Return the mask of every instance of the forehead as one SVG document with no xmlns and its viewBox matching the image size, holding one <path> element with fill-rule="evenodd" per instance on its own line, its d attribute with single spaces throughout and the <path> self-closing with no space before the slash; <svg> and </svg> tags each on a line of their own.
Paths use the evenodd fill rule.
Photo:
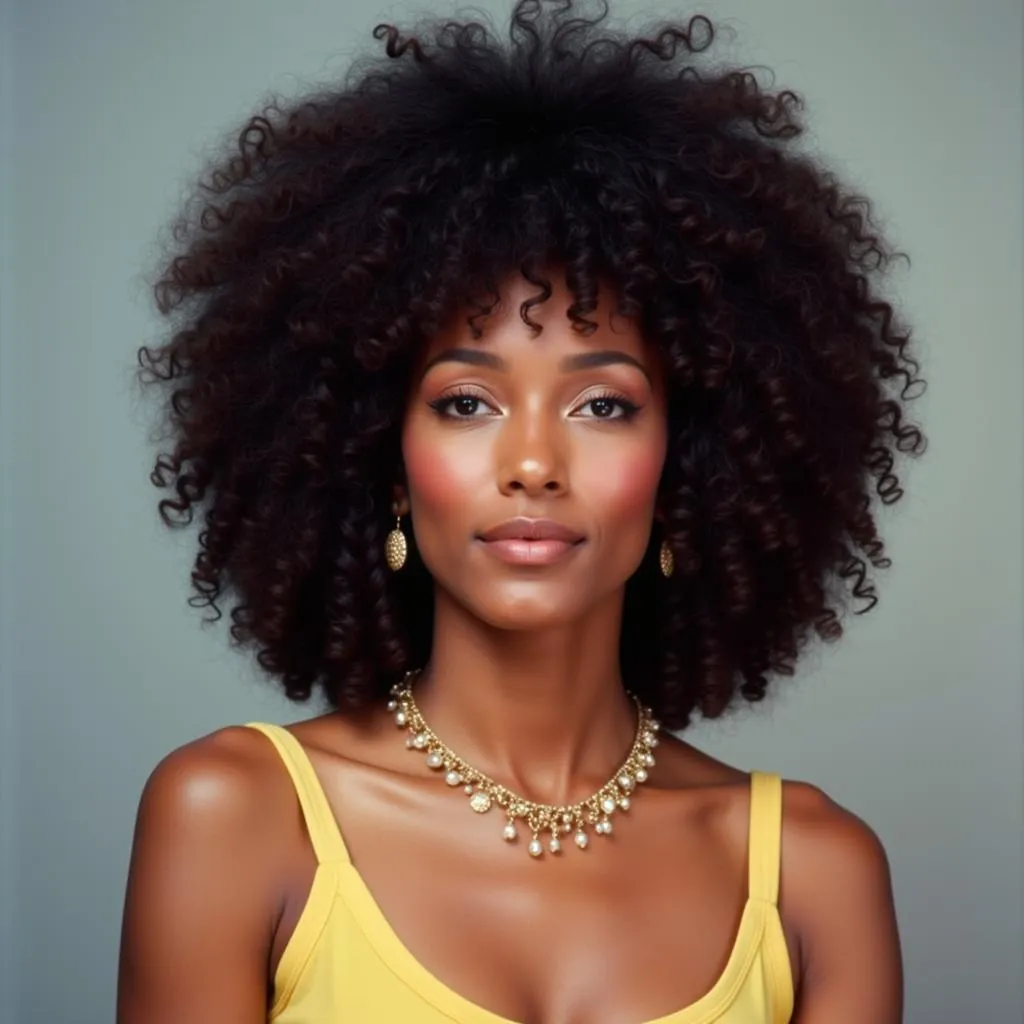
<svg viewBox="0 0 1024 1024">
<path fill-rule="evenodd" d="M 474 338 L 467 320 L 474 311 L 468 307 L 459 310 L 442 330 L 429 339 L 422 354 L 424 362 L 453 345 L 461 348 L 480 347 L 496 352 L 513 361 L 518 355 L 531 358 L 557 357 L 568 352 L 613 347 L 649 364 L 653 357 L 637 323 L 614 312 L 616 295 L 612 284 L 603 283 L 597 293 L 597 308 L 586 315 L 586 319 L 598 325 L 592 334 L 585 334 L 574 327 L 568 316 L 568 311 L 576 299 L 560 274 L 550 272 L 546 275 L 553 293 L 543 300 L 540 287 L 517 274 L 508 277 L 501 286 L 499 303 L 489 315 L 476 321 L 482 332 L 481 338 Z M 522 319 L 521 304 L 533 298 L 542 300 L 526 309 L 528 317 L 543 328 L 539 335 Z"/>
</svg>

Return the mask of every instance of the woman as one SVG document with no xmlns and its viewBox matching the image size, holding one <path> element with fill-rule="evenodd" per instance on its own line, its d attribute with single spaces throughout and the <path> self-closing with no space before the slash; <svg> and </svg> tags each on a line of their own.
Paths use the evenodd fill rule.
<svg viewBox="0 0 1024 1024">
<path fill-rule="evenodd" d="M 789 674 L 810 631 L 837 640 L 840 581 L 873 605 L 866 563 L 888 565 L 870 510 L 871 488 L 887 503 L 899 498 L 893 453 L 921 451 L 924 437 L 902 415 L 915 369 L 908 336 L 870 278 L 892 258 L 860 199 L 786 144 L 801 132 L 791 92 L 765 93 L 749 73 L 699 70 L 714 31 L 706 17 L 630 40 L 569 9 L 524 0 L 514 9 L 508 48 L 480 23 L 425 23 L 410 37 L 380 25 L 388 56 L 341 87 L 253 117 L 177 226 L 175 251 L 155 288 L 161 311 L 176 319 L 164 346 L 140 352 L 146 380 L 165 383 L 174 451 L 158 460 L 153 482 L 175 488 L 160 510 L 170 526 L 206 510 L 192 582 L 205 604 L 233 589 L 232 633 L 297 702 L 321 693 L 330 710 L 286 729 L 261 722 L 223 729 L 174 751 L 154 770 L 141 798 L 126 902 L 119 989 L 121 1024 L 317 1024 L 331 1022 L 606 1024 L 891 1024 L 901 1019 L 900 952 L 885 851 L 869 827 L 812 785 L 724 765 L 676 736 L 691 720 L 764 698 L 770 673 Z"/>
</svg>

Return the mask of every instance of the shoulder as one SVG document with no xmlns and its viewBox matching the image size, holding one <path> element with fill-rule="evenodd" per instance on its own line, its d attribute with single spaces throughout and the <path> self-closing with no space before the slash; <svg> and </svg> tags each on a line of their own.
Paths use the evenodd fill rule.
<svg viewBox="0 0 1024 1024">
<path fill-rule="evenodd" d="M 256 1019 L 264 1007 L 266 959 L 281 901 L 282 882 L 299 850 L 301 821 L 286 773 L 274 761 L 277 756 L 271 744 L 255 730 L 232 726 L 188 743 L 167 754 L 151 772 L 142 791 L 133 839 L 124 910 L 119 978 L 119 1020 L 191 1019 L 196 1005 L 213 1008 L 218 1019 Z"/>
<path fill-rule="evenodd" d="M 200 823 L 206 820 L 228 820 L 237 824 L 264 819 L 268 795 L 281 791 L 284 779 L 276 754 L 266 738 L 253 729 L 237 726 L 230 726 L 182 745 L 161 758 L 145 782 L 140 803 L 140 811 L 159 818 L 173 818 L 180 824 L 183 819 Z"/>
<path fill-rule="evenodd" d="M 247 863 L 255 867 L 262 861 L 269 864 L 294 851 L 295 842 L 301 842 L 301 824 L 295 795 L 280 759 L 270 742 L 256 730 L 232 725 L 182 745 L 163 757 L 148 776 L 140 796 L 135 831 L 135 852 L 152 851 L 185 864 L 199 858 L 212 862 L 230 863 L 244 850 Z"/>
<path fill-rule="evenodd" d="M 867 823 L 820 788 L 808 782 L 782 778 L 782 817 L 783 873 L 793 875 L 793 885 L 810 874 L 824 873 L 827 878 L 838 870 L 862 876 L 864 882 L 877 881 L 888 873 L 887 857 L 879 837 Z M 706 805 L 727 822 L 738 846 L 745 846 L 753 775 L 713 757 L 677 737 L 672 737 L 665 750 L 670 785 L 707 795 Z"/>
<path fill-rule="evenodd" d="M 866 822 L 817 786 L 804 781 L 784 780 L 782 839 L 783 882 L 790 882 L 798 893 L 805 888 L 814 889 L 823 884 L 834 886 L 840 877 L 848 885 L 855 885 L 862 889 L 877 889 L 888 886 L 889 868 L 886 851 L 878 835 Z"/>
<path fill-rule="evenodd" d="M 849 927 L 850 916 L 873 918 L 879 928 L 888 927 L 893 917 L 890 867 L 886 849 L 873 827 L 818 786 L 805 781 L 781 778 L 782 803 L 779 904 L 788 930 L 802 937 Z M 691 748 L 678 751 L 685 760 L 689 782 L 708 796 L 702 803 L 721 824 L 735 855 L 746 855 L 751 811 L 752 775 Z"/>
<path fill-rule="evenodd" d="M 803 1002 L 823 1006 L 860 1005 L 865 1000 L 871 1007 L 861 1019 L 889 1020 L 901 997 L 901 955 L 889 860 L 882 841 L 870 825 L 819 788 L 806 782 L 784 781 L 781 864 L 780 907 L 784 920 L 799 937 Z"/>
</svg>

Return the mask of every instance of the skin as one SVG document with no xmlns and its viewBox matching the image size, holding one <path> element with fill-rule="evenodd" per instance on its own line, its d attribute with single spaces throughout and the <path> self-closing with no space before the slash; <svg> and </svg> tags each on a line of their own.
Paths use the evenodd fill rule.
<svg viewBox="0 0 1024 1024">
<path fill-rule="evenodd" d="M 416 690 L 422 712 L 440 737 L 480 770 L 531 799 L 564 804 L 590 794 L 607 780 L 632 740 L 635 725 L 618 670 L 618 635 L 625 583 L 639 563 L 658 520 L 658 483 L 665 452 L 665 398 L 660 366 L 633 324 L 611 315 L 605 292 L 590 337 L 575 334 L 564 314 L 572 298 L 562 286 L 530 314 L 545 327 L 535 339 L 517 313 L 532 287 L 517 277 L 507 283 L 505 304 L 475 341 L 460 320 L 431 340 L 419 360 L 403 428 L 404 483 L 395 490 L 396 510 L 437 584 L 432 660 Z M 619 1024 L 652 1020 L 693 1003 L 711 988 L 728 959 L 745 898 L 749 776 L 666 734 L 657 764 L 611 838 L 537 862 L 500 839 L 501 817 L 472 814 L 405 745 L 383 707 L 354 716 L 324 715 L 289 727 L 308 752 L 342 829 L 356 869 L 401 941 L 426 968 L 457 993 L 507 1019 L 538 1024 Z M 292 787 L 270 743 L 253 731 L 231 726 L 173 751 L 152 772 L 140 802 L 126 899 L 119 981 L 119 1024 L 255 1024 L 266 1019 L 272 975 L 306 901 L 315 865 Z M 780 907 L 797 997 L 796 1024 L 897 1024 L 902 1015 L 901 957 L 886 854 L 873 830 L 813 785 L 786 781 Z M 510 566 L 491 555 L 478 534 L 516 515 L 552 517 L 585 537 L 567 558 L 545 567 Z M 600 365 L 570 366 L 581 355 L 612 351 L 623 357 Z"/>
</svg>

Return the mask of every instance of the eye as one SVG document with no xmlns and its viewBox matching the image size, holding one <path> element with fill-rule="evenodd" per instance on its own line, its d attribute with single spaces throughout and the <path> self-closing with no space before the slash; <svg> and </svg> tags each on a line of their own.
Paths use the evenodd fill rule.
<svg viewBox="0 0 1024 1024">
<path fill-rule="evenodd" d="M 628 420 L 633 418 L 638 411 L 640 407 L 623 396 L 615 394 L 605 394 L 592 397 L 576 408 L 580 411 L 589 407 L 592 411 L 590 415 L 584 415 L 583 418 L 590 418 L 606 420 L 613 419 L 619 419 Z"/>
<path fill-rule="evenodd" d="M 489 410 L 493 413 L 493 408 L 480 396 L 472 392 L 462 391 L 451 394 L 443 395 L 428 404 L 441 418 L 464 419 L 478 418 L 481 414 L 481 410 Z"/>
</svg>

